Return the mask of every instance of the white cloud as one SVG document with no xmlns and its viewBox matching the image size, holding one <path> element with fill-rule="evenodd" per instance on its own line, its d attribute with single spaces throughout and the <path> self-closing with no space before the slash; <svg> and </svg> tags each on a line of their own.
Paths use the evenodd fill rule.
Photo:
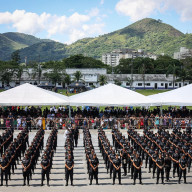
<svg viewBox="0 0 192 192">
<path fill-rule="evenodd" d="M 59 35 L 68 38 L 67 43 L 72 43 L 80 38 L 97 35 L 101 34 L 103 29 L 104 25 L 102 21 L 98 22 L 97 18 L 99 14 L 99 10 L 97 8 L 90 10 L 89 14 L 80 14 L 76 12 L 69 16 L 68 17 L 64 15 L 62 16 L 52 15 L 45 12 L 39 15 L 35 13 L 29 12 L 24 11 L 26 10 L 16 10 L 12 13 L 8 12 L 0 12 L 0 24 L 6 24 L 10 25 L 14 28 L 19 32 L 25 33 L 33 35 L 36 35 L 41 32 L 46 32 L 49 38 Z"/>
<path fill-rule="evenodd" d="M 184 21 L 188 20 L 192 20 L 192 11 L 191 13 L 192 1 L 190 0 L 146 0 L 120 0 L 116 5 L 116 10 L 117 12 L 130 17 L 131 20 L 134 21 L 147 17 L 148 17 L 153 13 L 158 11 L 159 12 L 165 11 L 170 9 L 174 9 L 181 17 L 182 20 Z"/>
</svg>

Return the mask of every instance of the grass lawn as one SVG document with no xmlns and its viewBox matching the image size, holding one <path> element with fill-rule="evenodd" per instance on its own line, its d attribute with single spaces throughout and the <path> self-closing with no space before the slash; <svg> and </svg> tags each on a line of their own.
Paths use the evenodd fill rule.
<svg viewBox="0 0 192 192">
<path fill-rule="evenodd" d="M 146 96 L 155 94 L 162 93 L 170 90 L 153 90 L 145 89 L 147 90 L 139 89 L 135 91 Z"/>
</svg>

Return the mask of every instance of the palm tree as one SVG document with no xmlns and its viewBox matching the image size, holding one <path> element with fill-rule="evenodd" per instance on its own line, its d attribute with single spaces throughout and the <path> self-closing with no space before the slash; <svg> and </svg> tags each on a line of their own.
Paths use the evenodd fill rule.
<svg viewBox="0 0 192 192">
<path fill-rule="evenodd" d="M 69 85 L 72 81 L 71 80 L 71 76 L 69 74 L 65 74 L 64 78 L 63 79 L 63 84 L 65 84 Z"/>
<path fill-rule="evenodd" d="M 19 81 L 19 85 L 20 84 L 21 78 L 24 72 L 24 66 L 19 66 L 15 72 L 16 77 Z"/>
<path fill-rule="evenodd" d="M 33 65 L 32 78 L 33 79 L 38 78 L 38 82 L 40 85 L 40 81 L 42 76 L 42 70 L 40 66 L 41 65 L 35 65 L 34 67 Z"/>
<path fill-rule="evenodd" d="M 74 74 L 74 80 L 75 82 L 79 82 L 80 80 L 83 81 L 84 81 L 82 78 L 83 76 L 81 72 L 80 71 L 76 71 Z"/>
<path fill-rule="evenodd" d="M 175 81 L 176 77 L 180 74 L 179 73 L 181 70 L 180 66 L 175 65 L 175 63 L 174 63 L 170 65 L 169 65 L 167 69 L 166 75 L 168 76 L 170 74 L 174 75 L 173 76 L 173 82 L 172 80 L 173 84 L 173 90 L 175 87 Z"/>
<path fill-rule="evenodd" d="M 99 81 L 100 85 L 104 85 L 107 84 L 107 77 L 104 75 L 100 75 L 99 78 L 98 83 Z"/>
</svg>

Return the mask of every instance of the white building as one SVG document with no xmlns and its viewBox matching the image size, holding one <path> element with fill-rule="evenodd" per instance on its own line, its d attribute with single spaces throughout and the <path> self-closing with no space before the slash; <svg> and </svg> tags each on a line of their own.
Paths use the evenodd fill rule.
<svg viewBox="0 0 192 192">
<path fill-rule="evenodd" d="M 179 52 L 175 52 L 174 55 L 174 59 L 179 59 L 177 60 L 185 59 L 187 57 L 192 57 L 192 49 L 188 49 L 184 47 L 181 47 Z"/>
<path fill-rule="evenodd" d="M 133 76 L 130 74 L 107 74 L 107 81 L 111 83 L 120 82 L 122 86 L 129 88 L 142 89 L 169 89 L 178 88 L 189 84 L 189 81 L 181 82 L 183 81 L 177 81 L 177 79 L 176 78 L 173 86 L 173 75 L 170 75 L 166 76 L 166 74 L 144 74 L 146 75 L 140 74 L 133 74 Z M 132 86 L 131 84 L 132 82 Z"/>
<path fill-rule="evenodd" d="M 183 81 L 177 81 L 177 79 L 175 79 L 174 86 L 173 85 L 173 75 L 170 75 L 166 76 L 166 74 L 132 74 L 134 75 L 128 74 L 107 74 L 107 70 L 102 68 L 94 69 L 89 68 L 85 69 L 76 69 L 70 68 L 72 69 L 67 69 L 62 71 L 62 73 L 66 73 L 70 75 L 72 80 L 74 79 L 74 74 L 76 71 L 80 71 L 82 75 L 82 80 L 85 84 L 87 86 L 92 86 L 99 87 L 100 85 L 98 81 L 99 81 L 99 76 L 102 75 L 106 76 L 108 84 L 109 83 L 117 83 L 117 82 L 121 85 L 128 88 L 143 89 L 171 89 L 181 87 L 185 85 L 189 84 L 189 81 L 181 82 Z M 29 70 L 24 72 L 21 77 L 20 82 L 15 76 L 13 79 L 10 83 L 11 88 L 12 87 L 16 87 L 14 86 L 25 83 L 29 83 L 35 85 L 48 86 L 53 87 L 56 86 L 51 83 L 44 75 L 44 73 L 48 73 L 52 70 L 46 69 L 47 70 L 42 70 L 42 74 L 40 78 L 37 73 L 36 77 L 33 75 L 33 71 L 34 70 L 30 69 Z M 65 85 L 62 84 L 62 82 L 59 82 L 55 85 L 59 88 L 63 88 Z M 0 82 L 0 86 L 1 88 L 6 87 L 5 82 L 4 84 L 1 80 Z"/>
<path fill-rule="evenodd" d="M 54 86 L 51 81 L 50 83 L 47 78 L 46 78 L 44 74 L 53 71 L 50 69 L 43 69 L 40 78 L 37 71 L 35 76 L 32 68 L 30 68 L 26 71 L 24 71 L 20 80 L 15 77 L 14 76 L 11 82 L 10 81 L 10 86 L 13 87 L 14 87 L 17 85 L 25 83 L 29 83 L 35 85 L 36 85 L 53 86 Z M 107 74 L 107 70 L 103 68 L 92 68 L 76 69 L 70 68 L 62 71 L 60 72 L 64 74 L 68 74 L 71 76 L 71 80 L 75 79 L 74 78 L 74 74 L 76 71 L 80 71 L 82 75 L 82 80 L 85 84 L 87 86 L 96 86 L 97 88 L 99 75 L 105 75 Z M 66 86 L 61 83 L 63 82 L 59 82 L 55 85 L 59 88 Z M 7 86 L 4 82 L 0 81 L 0 87 L 2 88 Z"/>
<path fill-rule="evenodd" d="M 157 59 L 157 56 L 153 54 L 147 53 L 146 53 L 142 50 L 140 49 L 136 51 L 137 50 L 131 49 L 117 49 L 111 52 L 112 53 L 107 53 L 102 55 L 102 61 L 103 63 L 114 67 L 118 65 L 119 65 L 120 58 L 121 59 L 133 58 L 133 59 L 138 57 L 142 57 L 146 58 L 147 57 L 151 58 L 155 60 Z"/>
</svg>

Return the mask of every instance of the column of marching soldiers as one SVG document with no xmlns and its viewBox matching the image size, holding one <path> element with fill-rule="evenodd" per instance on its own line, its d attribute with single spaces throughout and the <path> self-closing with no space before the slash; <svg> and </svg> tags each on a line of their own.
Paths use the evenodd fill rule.
<svg viewBox="0 0 192 192">
<path fill-rule="evenodd" d="M 173 178 L 178 177 L 178 183 L 180 183 L 183 175 L 184 183 L 187 183 L 186 178 L 187 172 L 190 172 L 192 156 L 192 137 L 190 129 L 183 133 L 178 129 L 173 129 L 172 133 L 161 128 L 159 128 L 157 133 L 146 129 L 144 129 L 142 136 L 133 129 L 127 129 L 128 139 L 125 138 L 119 130 L 114 127 L 112 129 L 112 146 L 104 131 L 102 128 L 98 128 L 98 145 L 104 161 L 107 172 L 112 180 L 114 185 L 117 177 L 121 185 L 121 168 L 122 166 L 125 177 L 129 172 L 134 185 L 136 184 L 136 179 L 139 179 L 140 184 L 142 184 L 142 172 L 143 160 L 145 160 L 145 168 L 149 167 L 149 173 L 152 173 L 152 178 L 156 178 L 156 184 L 159 184 L 160 175 L 163 185 L 164 183 L 164 171 L 165 173 L 166 182 L 170 182 L 170 171 L 173 170 Z M 3 185 L 3 176 L 7 186 L 8 186 L 8 182 L 11 178 L 11 173 L 13 173 L 19 163 L 19 160 L 22 160 L 23 181 L 23 185 L 29 184 L 37 164 L 38 159 L 44 147 L 44 137 L 45 131 L 39 128 L 29 147 L 29 133 L 27 129 L 22 130 L 13 140 L 14 129 L 6 129 L 0 137 L 0 152 L 2 156 L 0 163 L 1 173 L 1 185 Z M 74 147 L 77 147 L 79 131 L 77 127 L 74 124 L 67 129 L 65 144 L 65 171 L 66 187 L 70 178 L 72 186 L 73 184 L 74 155 L 73 153 Z M 91 185 L 94 177 L 98 185 L 99 161 L 95 152 L 90 132 L 88 128 L 83 128 L 83 143 L 85 150 L 85 154 L 87 165 L 87 171 Z M 54 152 L 56 152 L 57 142 L 57 136 L 58 130 L 53 128 L 49 136 L 44 150 L 41 156 L 41 162 L 40 164 L 42 168 L 41 176 L 41 184 L 42 186 L 46 174 L 47 184 L 49 187 L 49 175 L 51 171 Z"/>
<path fill-rule="evenodd" d="M 1 187 L 3 184 L 3 177 L 6 183 L 6 186 L 8 186 L 8 180 L 11 180 L 11 173 L 15 174 L 14 173 L 14 169 L 17 169 L 17 164 L 19 164 L 19 160 L 21 160 L 22 169 L 23 175 L 23 185 L 26 185 L 26 179 L 29 187 L 29 183 L 32 178 L 32 174 L 33 174 L 37 164 L 38 159 L 40 156 L 40 154 L 44 147 L 44 135 L 45 131 L 43 129 L 39 129 L 36 134 L 32 141 L 29 147 L 29 132 L 26 128 L 20 132 L 13 141 L 13 136 L 14 130 L 10 128 L 5 131 L 0 138 L 1 145 L 0 145 L 2 157 L 0 161 L 1 181 Z M 43 181 L 46 174 L 47 182 L 48 187 L 49 185 L 49 176 L 52 166 L 52 161 L 55 150 L 56 152 L 57 140 L 57 129 L 53 128 L 49 136 L 45 148 L 45 149 L 41 157 L 41 164 L 42 169 L 41 176 L 42 176 L 41 181 L 41 185 L 43 185 Z M 28 149 L 27 147 L 28 144 Z"/>
</svg>

